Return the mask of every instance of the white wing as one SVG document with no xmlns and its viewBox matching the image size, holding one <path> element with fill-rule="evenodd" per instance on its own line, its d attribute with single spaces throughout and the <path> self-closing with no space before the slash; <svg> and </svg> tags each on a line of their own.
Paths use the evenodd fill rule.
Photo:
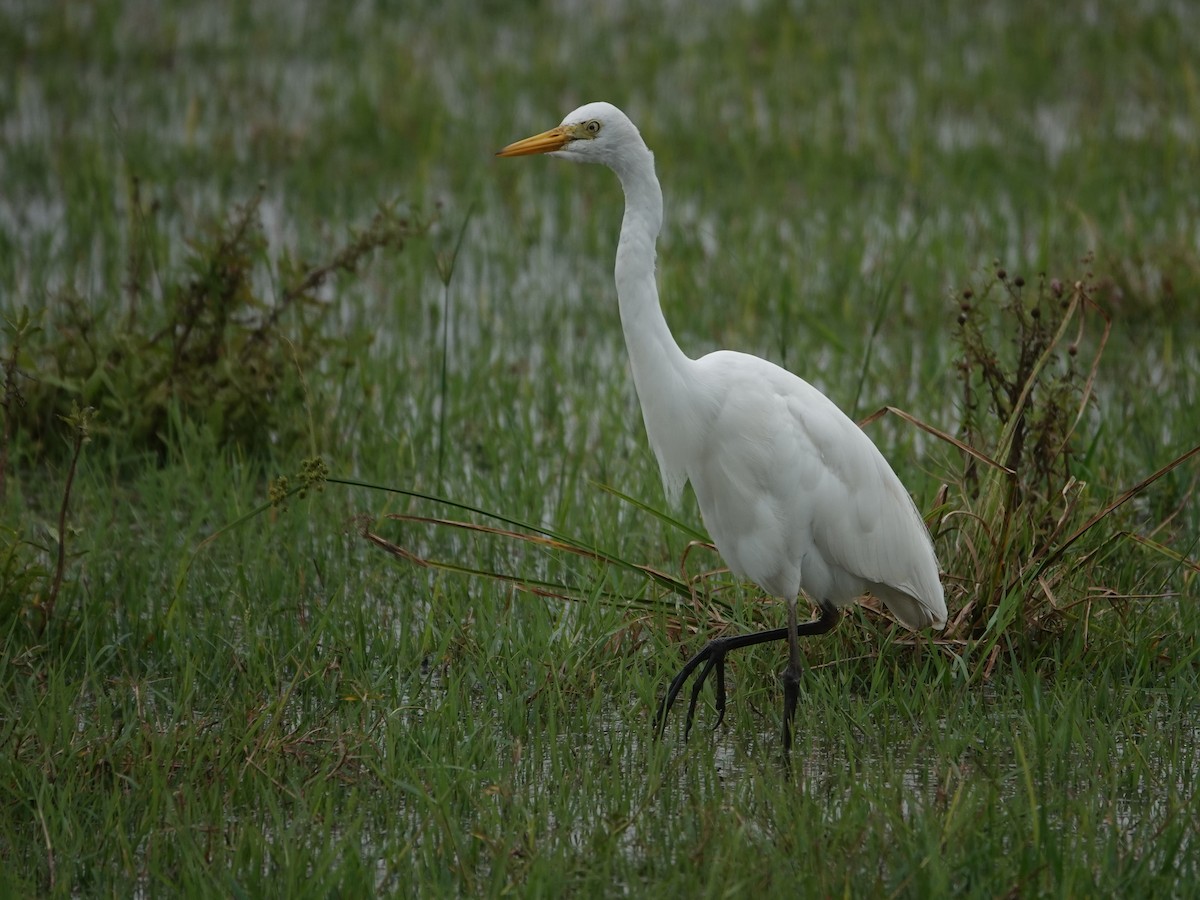
<svg viewBox="0 0 1200 900">
<path fill-rule="evenodd" d="M 902 623 L 913 629 L 944 624 L 946 613 L 936 560 L 926 527 L 902 484 L 869 438 L 823 394 L 801 379 L 763 359 L 722 350 L 695 361 L 694 443 L 685 466 L 710 534 L 729 567 L 776 596 L 791 598 L 802 590 L 819 602 L 842 606 L 868 591 L 879 597 Z"/>
</svg>

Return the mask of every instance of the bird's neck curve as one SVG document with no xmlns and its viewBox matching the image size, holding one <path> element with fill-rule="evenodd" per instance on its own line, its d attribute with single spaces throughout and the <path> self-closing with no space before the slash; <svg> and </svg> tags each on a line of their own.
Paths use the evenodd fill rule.
<svg viewBox="0 0 1200 900">
<path fill-rule="evenodd" d="M 653 155 L 644 144 L 632 148 L 612 167 L 620 180 L 625 196 L 625 209 L 616 256 L 615 277 L 620 313 L 628 350 L 635 367 L 635 379 L 640 368 L 647 372 L 664 363 L 676 368 L 687 359 L 678 346 L 667 325 L 660 306 L 655 275 L 656 243 L 663 221 L 663 202 L 661 189 L 655 173 Z"/>
<path fill-rule="evenodd" d="M 625 211 L 616 255 L 615 276 L 621 321 L 636 388 L 652 449 L 659 461 L 668 498 L 675 500 L 682 489 L 690 429 L 695 420 L 690 402 L 688 369 L 694 364 L 679 348 L 666 322 L 659 301 L 655 275 L 656 243 L 663 222 L 663 201 L 651 151 L 641 141 L 612 166 L 621 181 L 625 196 Z"/>
</svg>

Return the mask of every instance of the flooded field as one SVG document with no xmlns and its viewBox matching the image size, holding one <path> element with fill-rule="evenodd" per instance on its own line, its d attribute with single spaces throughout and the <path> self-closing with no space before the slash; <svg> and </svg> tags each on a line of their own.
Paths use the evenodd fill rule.
<svg viewBox="0 0 1200 900">
<path fill-rule="evenodd" d="M 1199 455 L 1200 143 L 1196 61 L 1200 14 L 1187 2 L 912 4 L 474 4 L 8 2 L 0 8 L 0 410 L 0 895 L 354 895 L 1185 896 L 1197 877 Z M 666 203 L 656 267 L 665 318 L 688 355 L 729 347 L 769 358 L 811 381 L 857 420 L 897 407 L 863 426 L 901 476 L 933 532 L 951 619 L 946 632 L 912 637 L 870 603 L 848 610 L 833 633 L 808 640 L 796 748 L 785 766 L 780 741 L 782 644 L 730 656 L 727 721 L 718 729 L 710 684 L 687 742 L 679 707 L 656 742 L 650 720 L 670 678 L 710 637 L 780 626 L 785 609 L 720 570 L 690 492 L 669 507 L 632 385 L 612 280 L 622 192 L 610 173 L 548 160 L 496 160 L 495 151 L 594 98 L 620 104 L 653 148 Z M 412 555 L 405 562 L 363 539 L 367 527 Z"/>
</svg>

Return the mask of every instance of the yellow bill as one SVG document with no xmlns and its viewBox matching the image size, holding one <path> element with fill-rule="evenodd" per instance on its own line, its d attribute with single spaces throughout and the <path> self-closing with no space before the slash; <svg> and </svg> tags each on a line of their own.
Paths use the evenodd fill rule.
<svg viewBox="0 0 1200 900">
<path fill-rule="evenodd" d="M 512 143 L 496 153 L 497 157 L 509 157 L 552 152 L 562 149 L 572 139 L 562 125 L 541 133 Z"/>
</svg>

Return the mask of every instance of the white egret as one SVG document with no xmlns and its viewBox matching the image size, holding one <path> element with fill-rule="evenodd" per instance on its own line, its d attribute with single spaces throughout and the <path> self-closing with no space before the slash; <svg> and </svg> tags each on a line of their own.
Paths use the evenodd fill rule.
<svg viewBox="0 0 1200 900">
<path fill-rule="evenodd" d="M 912 630 L 944 627 L 947 614 L 933 545 L 923 521 L 904 486 L 871 440 L 827 397 L 799 377 L 766 360 L 739 352 L 717 351 L 693 360 L 679 348 L 661 312 L 655 280 L 656 241 L 663 221 L 662 195 L 651 153 L 631 119 L 611 104 L 597 101 L 574 110 L 555 128 L 506 146 L 497 156 L 510 157 L 542 153 L 572 161 L 604 164 L 616 173 L 625 193 L 625 210 L 616 254 L 615 279 L 622 326 L 648 438 L 658 462 L 667 498 L 676 504 L 686 481 L 691 483 L 707 530 L 729 568 L 788 604 L 787 628 L 713 639 L 688 662 L 672 682 L 656 716 L 659 730 L 685 681 L 700 664 L 704 665 L 692 689 L 684 736 L 690 730 L 701 686 L 716 671 L 718 725 L 725 713 L 724 660 L 729 650 L 787 638 L 788 662 L 784 672 L 784 748 L 789 748 L 802 668 L 797 636 L 825 633 L 837 623 L 840 610 L 868 592 L 878 598 L 900 623 Z M 797 624 L 797 599 L 802 590 L 820 610 L 816 620 Z"/>
</svg>

